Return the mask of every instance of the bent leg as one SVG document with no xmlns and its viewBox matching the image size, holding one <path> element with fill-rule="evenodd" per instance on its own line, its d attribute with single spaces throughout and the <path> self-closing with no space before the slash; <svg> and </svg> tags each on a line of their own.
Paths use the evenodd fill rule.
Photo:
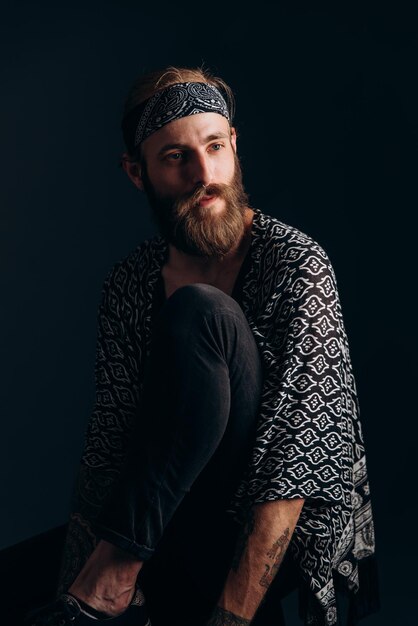
<svg viewBox="0 0 418 626">
<path fill-rule="evenodd" d="M 179 288 L 162 308 L 154 329 L 153 341 L 147 365 L 140 414 L 126 465 L 119 481 L 98 522 L 97 534 L 145 561 L 152 556 L 177 508 L 200 475 L 199 492 L 206 500 L 205 489 L 217 482 L 216 494 L 212 501 L 212 509 L 222 510 L 227 506 L 246 466 L 254 437 L 262 385 L 262 365 L 253 335 L 239 304 L 221 291 L 208 285 L 198 284 Z"/>
</svg>

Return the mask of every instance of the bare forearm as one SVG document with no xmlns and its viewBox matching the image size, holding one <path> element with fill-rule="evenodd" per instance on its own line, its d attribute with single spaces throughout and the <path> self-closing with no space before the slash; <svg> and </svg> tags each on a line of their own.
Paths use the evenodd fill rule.
<svg viewBox="0 0 418 626">
<path fill-rule="evenodd" d="M 250 623 L 263 599 L 282 562 L 303 504 L 302 498 L 295 500 L 283 500 L 255 505 L 251 511 L 249 517 L 238 542 L 235 556 L 226 580 L 224 588 L 208 626 L 244 626 Z"/>
</svg>

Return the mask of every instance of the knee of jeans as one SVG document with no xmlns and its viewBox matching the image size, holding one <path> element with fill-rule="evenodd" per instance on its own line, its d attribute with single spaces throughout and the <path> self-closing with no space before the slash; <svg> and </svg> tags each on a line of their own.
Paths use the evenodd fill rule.
<svg viewBox="0 0 418 626">
<path fill-rule="evenodd" d="M 204 328 L 205 321 L 211 318 L 213 314 L 227 313 L 229 317 L 233 317 L 238 324 L 244 323 L 244 313 L 236 301 L 216 287 L 202 283 L 196 283 L 178 288 L 166 301 L 159 315 L 159 321 L 164 330 L 161 329 L 165 336 L 171 336 L 181 341 L 188 338 L 191 330 Z"/>
<path fill-rule="evenodd" d="M 201 309 L 202 311 L 207 312 L 211 310 L 218 311 L 220 307 L 224 307 L 229 310 L 234 310 L 241 311 L 237 302 L 230 296 L 218 288 L 208 284 L 202 283 L 193 283 L 195 284 L 186 285 L 177 289 L 165 303 L 170 304 L 170 308 L 180 308 L 183 312 L 189 309 L 197 310 Z"/>
</svg>

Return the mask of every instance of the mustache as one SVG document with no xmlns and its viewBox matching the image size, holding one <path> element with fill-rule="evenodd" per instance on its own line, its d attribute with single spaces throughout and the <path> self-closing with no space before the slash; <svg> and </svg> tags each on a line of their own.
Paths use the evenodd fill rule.
<svg viewBox="0 0 418 626">
<path fill-rule="evenodd" d="M 227 198 L 230 192 L 230 186 L 222 183 L 212 183 L 206 186 L 201 185 L 193 191 L 183 195 L 179 198 L 178 198 L 174 204 L 174 209 L 177 214 L 181 215 L 188 211 L 200 202 L 204 197 L 217 196 L 220 198 Z"/>
</svg>

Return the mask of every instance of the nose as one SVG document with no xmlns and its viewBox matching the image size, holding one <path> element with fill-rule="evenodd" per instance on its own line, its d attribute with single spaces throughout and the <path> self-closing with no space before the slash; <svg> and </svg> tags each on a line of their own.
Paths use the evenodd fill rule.
<svg viewBox="0 0 418 626">
<path fill-rule="evenodd" d="M 192 182 L 194 186 L 201 185 L 207 185 L 211 183 L 213 177 L 212 166 L 208 158 L 205 154 L 195 153 L 189 162 L 189 174 Z"/>
</svg>

